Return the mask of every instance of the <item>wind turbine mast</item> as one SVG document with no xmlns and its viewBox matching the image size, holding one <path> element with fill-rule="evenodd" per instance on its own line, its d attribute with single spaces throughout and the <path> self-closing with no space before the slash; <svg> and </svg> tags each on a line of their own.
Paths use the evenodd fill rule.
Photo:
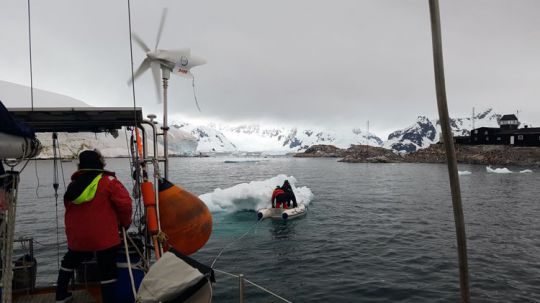
<svg viewBox="0 0 540 303">
<path fill-rule="evenodd" d="M 166 179 L 168 179 L 168 129 L 169 131 L 168 122 L 168 81 L 170 77 L 170 70 L 162 65 L 161 68 L 162 73 L 163 89 L 163 124 L 161 128 L 163 133 L 164 158 L 165 159 L 164 166 L 164 174 Z"/>
<path fill-rule="evenodd" d="M 168 123 L 168 82 L 171 72 L 183 77 L 193 78 L 193 74 L 191 74 L 191 68 L 200 65 L 205 64 L 206 60 L 197 56 L 191 55 L 191 50 L 188 48 L 172 50 L 163 50 L 158 48 L 168 10 L 164 7 L 158 31 L 154 50 L 151 50 L 137 34 L 133 33 L 133 38 L 138 45 L 145 51 L 146 57 L 141 63 L 134 74 L 133 79 L 128 79 L 128 84 L 133 84 L 136 78 L 143 74 L 146 70 L 151 69 L 155 86 L 158 103 L 163 102 L 163 120 L 162 129 L 164 153 L 164 176 L 168 179 L 168 139 L 167 135 L 169 130 Z M 161 95 L 160 80 L 160 69 L 163 91 L 163 95 Z"/>
</svg>

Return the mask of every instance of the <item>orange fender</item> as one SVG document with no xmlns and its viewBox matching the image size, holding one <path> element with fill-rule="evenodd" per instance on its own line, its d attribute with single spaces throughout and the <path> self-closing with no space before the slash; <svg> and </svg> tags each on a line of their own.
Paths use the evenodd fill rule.
<svg viewBox="0 0 540 303">
<path fill-rule="evenodd" d="M 167 243 L 185 255 L 189 255 L 200 249 L 209 239 L 212 229 L 212 216 L 207 206 L 196 196 L 164 179 L 159 181 L 159 209 L 161 229 L 168 237 Z"/>
<path fill-rule="evenodd" d="M 143 197 L 143 201 L 146 209 L 146 214 L 147 224 L 148 230 L 151 235 L 156 235 L 158 232 L 157 216 L 156 207 L 156 202 L 155 200 L 153 184 L 148 181 L 146 181 L 141 184 L 141 189 Z"/>
</svg>

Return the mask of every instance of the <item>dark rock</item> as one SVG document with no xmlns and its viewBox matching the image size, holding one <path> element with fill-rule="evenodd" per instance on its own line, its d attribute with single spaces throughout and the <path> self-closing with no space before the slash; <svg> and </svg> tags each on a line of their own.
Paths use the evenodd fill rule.
<svg viewBox="0 0 540 303">
<path fill-rule="evenodd" d="M 393 163 L 397 162 L 418 163 L 446 163 L 446 156 L 443 144 L 433 144 L 429 147 L 406 155 L 397 154 L 390 150 L 378 147 L 374 147 L 365 145 L 354 145 L 347 149 L 340 149 L 332 145 L 315 145 L 308 148 L 302 153 L 295 154 L 295 157 L 342 157 L 338 162 L 361 163 Z M 517 147 L 502 145 L 455 145 L 457 161 L 460 163 L 486 165 L 508 165 L 531 166 L 540 166 L 540 147 Z"/>
</svg>

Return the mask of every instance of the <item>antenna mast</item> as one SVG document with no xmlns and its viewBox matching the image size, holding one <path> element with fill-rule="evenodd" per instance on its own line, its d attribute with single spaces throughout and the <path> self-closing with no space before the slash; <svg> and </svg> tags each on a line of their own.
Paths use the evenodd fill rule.
<svg viewBox="0 0 540 303">
<path fill-rule="evenodd" d="M 367 134 L 369 137 L 369 120 L 367 120 Z"/>
<path fill-rule="evenodd" d="M 471 132 L 474 128 L 475 130 L 475 109 L 473 106 L 472 111 L 472 127 Z"/>
</svg>

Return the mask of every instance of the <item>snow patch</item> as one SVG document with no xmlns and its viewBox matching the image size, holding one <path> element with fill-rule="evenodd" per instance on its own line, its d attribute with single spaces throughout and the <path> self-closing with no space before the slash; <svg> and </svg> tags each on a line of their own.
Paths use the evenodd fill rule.
<svg viewBox="0 0 540 303">
<path fill-rule="evenodd" d="M 458 175 L 470 175 L 473 174 L 469 171 L 458 171 Z"/>
</svg>

